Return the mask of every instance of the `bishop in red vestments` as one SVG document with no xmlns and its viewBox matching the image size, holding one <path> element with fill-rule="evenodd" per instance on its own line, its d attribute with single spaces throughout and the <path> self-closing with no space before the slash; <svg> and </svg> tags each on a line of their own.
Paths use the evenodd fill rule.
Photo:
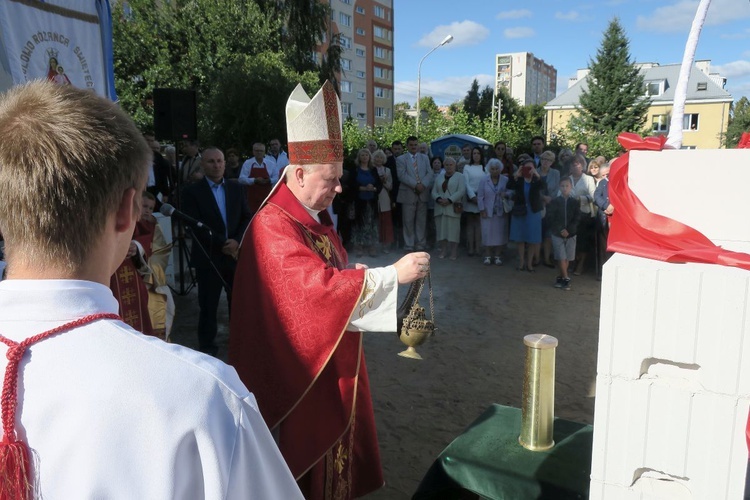
<svg viewBox="0 0 750 500">
<path fill-rule="evenodd" d="M 254 393 L 265 421 L 274 434 L 285 459 L 307 499 L 346 499 L 360 497 L 382 486 L 383 480 L 362 340 L 363 331 L 396 331 L 396 286 L 424 276 L 430 259 L 427 253 L 412 253 L 387 268 L 368 269 L 363 265 L 349 266 L 347 256 L 326 209 L 341 190 L 342 158 L 340 104 L 331 84 L 327 82 L 311 102 L 300 86 L 291 95 L 287 110 L 291 162 L 284 176 L 249 225 L 240 250 L 230 328 L 229 360 L 243 381 Z M 308 136 L 322 130 L 327 131 L 324 137 Z M 317 127 L 308 126 L 317 120 Z"/>
</svg>

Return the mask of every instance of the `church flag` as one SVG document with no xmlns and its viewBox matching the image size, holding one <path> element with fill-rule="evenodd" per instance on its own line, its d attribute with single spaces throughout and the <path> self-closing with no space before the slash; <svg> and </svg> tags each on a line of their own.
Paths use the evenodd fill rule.
<svg viewBox="0 0 750 500">
<path fill-rule="evenodd" d="M 58 84 L 92 89 L 98 94 L 115 100 L 112 52 L 112 38 L 110 6 L 107 0 L 0 0 L 0 47 L 2 51 L 0 62 L 6 63 L 13 85 L 37 79 L 47 79 Z"/>
</svg>

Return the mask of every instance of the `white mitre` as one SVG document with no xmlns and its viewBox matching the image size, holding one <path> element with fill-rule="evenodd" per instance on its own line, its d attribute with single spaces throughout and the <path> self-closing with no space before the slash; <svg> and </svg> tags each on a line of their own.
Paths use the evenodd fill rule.
<svg viewBox="0 0 750 500">
<path fill-rule="evenodd" d="M 288 145 L 290 164 L 295 165 L 332 163 L 343 161 L 342 118 L 340 100 L 332 84 L 327 80 L 311 100 L 299 83 L 288 99 L 286 110 Z"/>
</svg>

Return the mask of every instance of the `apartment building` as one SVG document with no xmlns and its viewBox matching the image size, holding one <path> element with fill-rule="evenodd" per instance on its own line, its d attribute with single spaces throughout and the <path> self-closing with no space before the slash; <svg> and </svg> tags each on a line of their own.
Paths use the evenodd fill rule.
<svg viewBox="0 0 750 500">
<path fill-rule="evenodd" d="M 521 105 L 544 104 L 555 98 L 556 90 L 557 71 L 554 67 L 535 57 L 533 53 L 519 52 L 511 53 L 497 54 L 495 68 L 495 89 L 496 95 L 501 86 L 506 88 L 514 99 L 519 101 Z"/>
<path fill-rule="evenodd" d="M 327 1 L 331 8 L 331 21 L 326 39 L 330 40 L 333 35 L 339 34 L 339 42 L 344 49 L 342 53 L 342 73 L 339 79 L 341 93 L 342 111 L 345 119 L 351 116 L 361 126 L 375 127 L 390 124 L 393 117 L 394 91 L 394 36 L 393 29 L 394 23 L 393 0 L 320 0 Z M 325 43 L 319 47 L 319 58 L 325 52 Z"/>
</svg>

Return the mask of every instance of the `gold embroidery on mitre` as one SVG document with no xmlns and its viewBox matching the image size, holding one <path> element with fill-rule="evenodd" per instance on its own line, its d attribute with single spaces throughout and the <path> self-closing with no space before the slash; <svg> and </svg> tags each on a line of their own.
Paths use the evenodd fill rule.
<svg viewBox="0 0 750 500">
<path fill-rule="evenodd" d="M 308 141 L 289 143 L 288 148 L 291 163 L 296 165 L 313 164 L 321 164 L 339 162 L 343 162 L 343 145 L 342 141 L 330 140 L 314 140 Z"/>
<path fill-rule="evenodd" d="M 341 140 L 341 125 L 339 112 L 340 108 L 339 100 L 334 88 L 330 82 L 326 82 L 323 87 L 324 106 L 329 137 L 332 140 Z"/>
</svg>

